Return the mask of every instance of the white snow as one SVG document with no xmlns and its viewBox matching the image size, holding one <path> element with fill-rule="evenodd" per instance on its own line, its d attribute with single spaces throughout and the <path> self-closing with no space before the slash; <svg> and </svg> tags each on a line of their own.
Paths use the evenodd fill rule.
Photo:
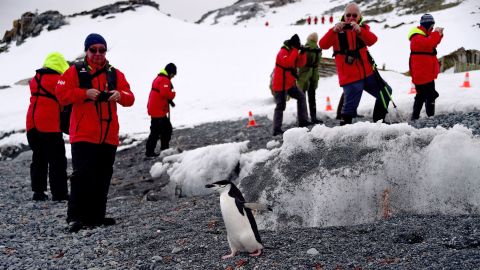
<svg viewBox="0 0 480 270">
<path fill-rule="evenodd" d="M 8 53 L 0 54 L 0 85 L 9 85 L 13 87 L 0 91 L 0 134 L 24 129 L 29 97 L 28 86 L 14 85 L 18 81 L 31 77 L 49 52 L 60 51 L 69 61 L 83 54 L 83 41 L 90 32 L 100 33 L 106 38 L 108 45 L 107 57 L 113 65 L 124 72 L 136 99 L 133 107 L 119 109 L 120 132 L 131 140 L 145 139 L 149 131 L 150 118 L 145 110 L 152 80 L 167 63 L 174 62 L 179 70 L 173 81 L 177 95 L 171 117 L 173 126 L 177 128 L 193 126 L 205 122 L 246 118 L 249 111 L 272 118 L 275 105 L 268 86 L 276 55 L 284 40 L 298 32 L 303 41 L 314 30 L 321 36 L 333 25 L 292 26 L 296 21 L 309 15 L 319 15 L 339 2 L 308 0 L 267 11 L 264 17 L 255 18 L 235 26 L 233 17 L 222 19 L 218 26 L 192 24 L 205 9 L 215 9 L 235 2 L 226 0 L 216 2 L 208 1 L 200 8 L 189 4 L 189 8 L 183 8 L 184 1 L 160 1 L 160 12 L 148 6 L 116 15 L 113 19 L 83 17 L 69 18 L 69 24 L 56 31 L 43 31 L 40 36 L 28 39 L 20 46 L 11 45 Z M 334 139 L 345 138 L 359 132 L 367 132 L 372 144 L 386 143 L 381 137 L 384 132 L 404 132 L 406 137 L 435 136 L 431 145 L 419 154 L 412 148 L 408 148 L 414 159 L 420 162 L 414 168 L 419 171 L 418 187 L 424 201 L 418 203 L 420 211 L 436 206 L 430 202 L 449 194 L 468 196 L 475 206 L 480 200 L 479 195 L 472 194 L 467 187 L 478 188 L 478 172 L 479 140 L 460 127 L 447 131 L 440 128 L 416 130 L 405 124 L 388 126 L 372 123 L 358 123 L 349 127 L 339 128 L 316 127 L 310 132 L 305 129 L 291 129 L 285 133 L 283 145 L 278 149 L 273 141 L 262 150 L 246 154 L 246 142 L 242 143 L 208 146 L 165 158 L 161 164 L 156 164 L 151 171 L 152 177 L 167 172 L 173 181 L 181 185 L 183 194 L 205 194 L 204 184 L 226 177 L 240 161 L 242 177 L 249 174 L 256 163 L 264 161 L 273 155 L 287 156 L 295 151 L 308 151 L 314 146 L 311 138 Z M 385 62 L 388 71 L 380 72 L 393 89 L 393 99 L 399 109 L 394 112 L 392 108 L 389 117 L 407 119 L 410 115 L 414 96 L 408 94 L 411 84 L 410 78 L 399 73 L 407 71 L 409 50 L 407 34 L 411 27 L 417 25 L 420 15 L 397 16 L 393 13 L 377 17 L 388 21 L 381 24 L 370 23 L 371 29 L 380 39 L 370 50 L 380 67 Z M 480 49 L 479 40 L 480 28 L 473 26 L 479 21 L 478 10 L 480 3 L 474 0 L 466 0 L 461 5 L 444 11 L 432 12 L 438 26 L 445 26 L 445 37 L 438 47 L 439 57 L 462 47 L 469 49 Z M 480 107 L 480 71 L 469 72 L 472 88 L 461 88 L 466 73 L 443 72 L 435 82 L 440 96 L 436 103 L 437 114 L 455 111 L 471 111 Z M 54 9 L 66 13 L 88 10 L 112 1 L 0 0 L 0 30 L 25 11 Z M 353 196 L 358 191 L 346 185 L 333 186 L 317 198 L 314 192 L 324 190 L 325 182 L 310 181 L 309 185 L 301 186 L 296 194 L 291 194 L 292 208 L 301 207 L 310 198 L 313 206 L 338 210 L 334 206 L 339 192 L 347 190 Z M 335 112 L 325 112 L 326 98 L 330 97 L 334 110 L 341 94 L 337 76 L 320 79 L 316 97 L 318 116 L 334 118 Z M 405 157 L 404 163 L 390 163 L 393 176 L 405 171 L 411 172 L 412 162 L 407 160 L 406 154 L 399 146 L 385 155 Z M 0 146 L 27 144 L 25 133 L 16 133 L 0 140 Z M 358 114 L 371 115 L 375 99 L 365 93 L 359 107 Z M 364 175 L 367 185 L 358 188 L 366 192 L 377 192 L 386 183 L 376 186 L 376 175 Z M 284 123 L 296 122 L 296 103 L 290 100 L 284 113 Z M 408 23 L 395 29 L 384 28 L 384 24 L 395 25 L 401 22 Z M 318 221 L 325 214 L 318 210 L 314 219 Z M 335 185 L 337 179 L 330 179 L 328 185 Z M 331 51 L 324 51 L 323 56 L 331 57 Z M 271 25 L 267 28 L 263 25 L 267 19 Z"/>
</svg>

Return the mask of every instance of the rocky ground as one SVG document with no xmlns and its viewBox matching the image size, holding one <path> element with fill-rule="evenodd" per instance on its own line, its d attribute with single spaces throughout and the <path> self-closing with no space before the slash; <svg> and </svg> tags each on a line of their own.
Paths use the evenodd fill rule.
<svg viewBox="0 0 480 270">
<path fill-rule="evenodd" d="M 143 158 L 144 144 L 118 152 L 108 203 L 108 215 L 117 219 L 117 225 L 84 230 L 74 234 L 65 233 L 66 203 L 32 202 L 29 179 L 30 152 L 25 152 L 12 160 L 0 161 L 0 269 L 420 269 L 480 269 L 480 216 L 434 216 L 402 215 L 364 225 L 341 227 L 315 228 L 293 228 L 276 231 L 267 229 L 259 231 L 267 248 L 262 256 L 255 258 L 242 254 L 230 259 L 222 260 L 221 256 L 229 253 L 225 230 L 220 211 L 217 195 L 201 197 L 167 199 L 161 196 L 145 196 L 160 190 L 161 184 L 149 176 L 150 168 L 156 160 Z M 266 143 L 271 140 L 271 122 L 265 118 L 257 118 L 257 122 L 261 127 L 245 128 L 247 120 L 204 124 L 193 129 L 175 130 L 171 145 L 182 150 L 186 150 L 217 143 L 250 140 L 250 149 L 265 148 Z M 410 124 L 418 128 L 440 124 L 448 127 L 461 123 L 472 128 L 475 134 L 480 134 L 479 111 L 466 114 L 454 113 L 420 120 Z M 336 126 L 336 120 L 326 120 L 328 126 Z"/>
</svg>

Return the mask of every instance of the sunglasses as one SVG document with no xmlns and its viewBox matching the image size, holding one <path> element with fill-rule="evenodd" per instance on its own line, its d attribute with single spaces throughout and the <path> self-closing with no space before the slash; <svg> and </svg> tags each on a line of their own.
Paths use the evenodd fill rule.
<svg viewBox="0 0 480 270">
<path fill-rule="evenodd" d="M 353 18 L 357 18 L 358 15 L 356 14 L 351 14 L 349 13 L 344 15 L 348 18 L 352 17 Z"/>
<path fill-rule="evenodd" d="M 103 54 L 107 51 L 106 48 L 97 48 L 99 49 L 91 47 L 87 50 L 93 54 L 96 54 L 98 52 L 99 54 Z"/>
</svg>

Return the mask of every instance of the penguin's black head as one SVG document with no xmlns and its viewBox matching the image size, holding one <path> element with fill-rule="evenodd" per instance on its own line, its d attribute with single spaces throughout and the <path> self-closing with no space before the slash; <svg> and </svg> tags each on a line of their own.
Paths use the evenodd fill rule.
<svg viewBox="0 0 480 270">
<path fill-rule="evenodd" d="M 233 185 L 234 184 L 230 181 L 226 180 L 220 180 L 222 181 L 213 182 L 215 183 L 205 185 L 205 188 L 211 188 L 217 191 L 221 191 L 225 189 L 229 189 L 231 185 Z"/>
</svg>

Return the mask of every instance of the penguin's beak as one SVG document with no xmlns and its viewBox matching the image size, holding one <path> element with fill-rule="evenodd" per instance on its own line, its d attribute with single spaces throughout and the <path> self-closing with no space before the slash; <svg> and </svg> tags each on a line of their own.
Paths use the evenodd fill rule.
<svg viewBox="0 0 480 270">
<path fill-rule="evenodd" d="M 215 186 L 212 184 L 208 184 L 204 186 L 206 187 L 204 188 L 211 188 Z"/>
</svg>

